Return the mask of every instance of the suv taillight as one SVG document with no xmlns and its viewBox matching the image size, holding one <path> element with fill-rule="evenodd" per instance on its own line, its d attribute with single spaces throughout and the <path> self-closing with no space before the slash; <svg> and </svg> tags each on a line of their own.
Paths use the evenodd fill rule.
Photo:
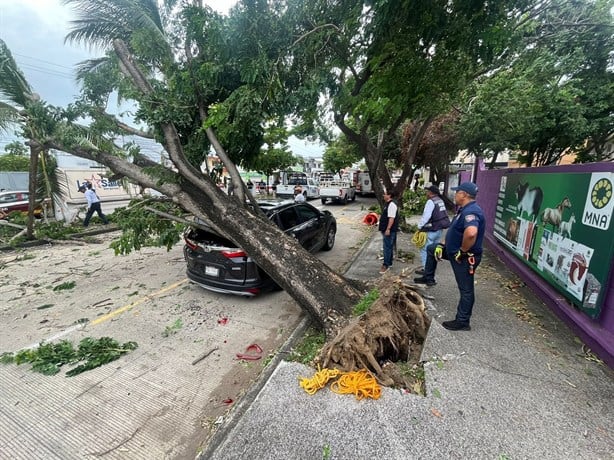
<svg viewBox="0 0 614 460">
<path fill-rule="evenodd" d="M 224 250 L 220 252 L 222 253 L 221 254 L 227 258 L 231 259 L 234 258 L 247 257 L 247 254 L 242 250 Z"/>
<path fill-rule="evenodd" d="M 185 243 L 190 249 L 194 250 L 198 249 L 196 248 L 198 247 L 196 243 L 185 236 L 184 235 L 184 239 Z"/>
</svg>

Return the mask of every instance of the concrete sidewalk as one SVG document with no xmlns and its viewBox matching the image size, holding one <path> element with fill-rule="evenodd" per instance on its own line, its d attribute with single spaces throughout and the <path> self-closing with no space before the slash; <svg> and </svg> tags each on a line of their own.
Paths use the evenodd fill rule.
<svg viewBox="0 0 614 460">
<path fill-rule="evenodd" d="M 614 373 L 583 349 L 581 342 L 498 260 L 487 251 L 476 275 L 477 289 L 471 331 L 451 332 L 441 328 L 441 321 L 454 318 L 458 294 L 449 262 L 441 263 L 437 273 L 437 285 L 426 289 L 430 299 L 429 312 L 433 320 L 422 355 L 426 377 L 427 396 L 423 397 L 384 387 L 381 399 L 357 401 L 353 396 L 337 395 L 326 388 L 310 397 L 298 386 L 298 377 L 313 375 L 314 369 L 295 363 L 281 362 L 246 396 L 200 457 L 204 459 L 448 459 L 614 459 Z M 376 232 L 347 271 L 347 277 L 366 279 L 378 276 L 381 236 Z M 410 241 L 410 235 L 399 234 L 398 249 L 417 252 Z M 409 271 L 419 264 L 418 259 L 413 264 L 395 263 L 392 274 Z"/>
</svg>

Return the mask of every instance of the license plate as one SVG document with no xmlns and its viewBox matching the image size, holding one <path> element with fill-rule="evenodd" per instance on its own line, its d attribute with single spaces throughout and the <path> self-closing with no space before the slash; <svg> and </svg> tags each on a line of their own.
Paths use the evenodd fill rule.
<svg viewBox="0 0 614 460">
<path fill-rule="evenodd" d="M 209 276 L 219 277 L 219 269 L 215 267 L 210 266 L 206 266 L 205 269 L 205 274 Z"/>
</svg>

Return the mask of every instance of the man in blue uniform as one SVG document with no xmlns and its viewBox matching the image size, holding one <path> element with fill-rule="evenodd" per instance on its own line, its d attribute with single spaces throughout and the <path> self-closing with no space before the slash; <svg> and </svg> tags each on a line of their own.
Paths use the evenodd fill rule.
<svg viewBox="0 0 614 460">
<path fill-rule="evenodd" d="M 475 299 L 474 290 L 474 274 L 481 260 L 483 239 L 485 230 L 485 218 L 482 210 L 475 200 L 478 190 L 477 185 L 471 182 L 466 182 L 452 188 L 455 193 L 455 203 L 459 206 L 458 213 L 454 218 L 446 234 L 445 243 L 432 244 L 427 247 L 427 258 L 423 277 L 413 279 L 415 282 L 432 286 L 436 284 L 434 277 L 438 262 L 443 258 L 450 260 L 460 294 L 460 298 L 457 308 L 456 318 L 451 321 L 443 321 L 442 326 L 450 330 L 470 330 L 470 320 Z"/>
</svg>

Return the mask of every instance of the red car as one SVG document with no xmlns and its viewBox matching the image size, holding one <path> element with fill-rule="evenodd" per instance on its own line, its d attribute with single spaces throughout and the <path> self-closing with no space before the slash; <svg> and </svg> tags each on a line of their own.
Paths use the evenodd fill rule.
<svg viewBox="0 0 614 460">
<path fill-rule="evenodd" d="M 28 212 L 29 204 L 29 191 L 4 191 L 0 193 L 0 218 L 2 219 L 8 216 L 10 213 L 15 211 Z M 38 217 L 42 214 L 42 208 L 38 205 L 33 214 Z"/>
</svg>

